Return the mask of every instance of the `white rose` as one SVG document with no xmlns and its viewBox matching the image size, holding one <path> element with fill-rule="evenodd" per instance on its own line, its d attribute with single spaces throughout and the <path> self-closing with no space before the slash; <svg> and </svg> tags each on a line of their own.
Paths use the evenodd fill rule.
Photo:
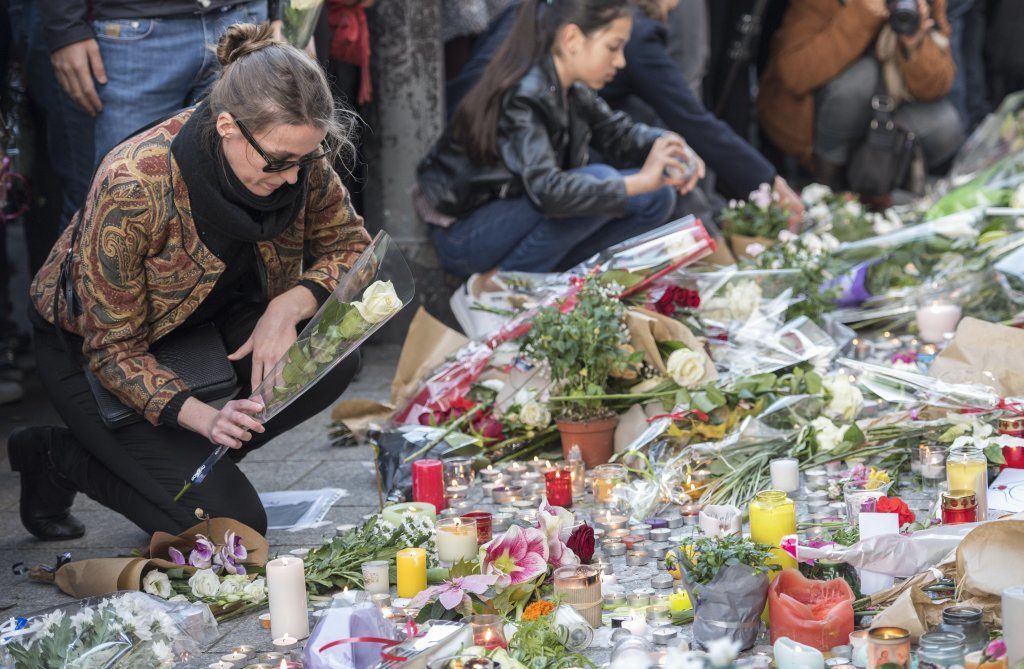
<svg viewBox="0 0 1024 669">
<path fill-rule="evenodd" d="M 812 206 L 820 202 L 827 197 L 832 194 L 832 190 L 827 185 L 816 183 L 812 183 L 802 189 L 800 196 L 807 206 Z"/>
<path fill-rule="evenodd" d="M 520 421 L 528 427 L 537 428 L 542 428 L 547 426 L 551 420 L 551 416 L 550 412 L 544 404 L 531 400 L 522 406 L 520 410 L 519 417 Z"/>
<path fill-rule="evenodd" d="M 863 395 L 859 388 L 851 383 L 845 375 L 837 374 L 832 380 L 826 381 L 825 386 L 831 396 L 831 400 L 825 410 L 836 419 L 841 419 L 847 422 L 851 421 L 857 417 L 863 405 Z"/>
<path fill-rule="evenodd" d="M 746 321 L 759 309 L 763 294 L 759 285 L 753 281 L 745 281 L 727 285 L 726 290 L 726 297 L 732 318 L 738 321 Z"/>
<path fill-rule="evenodd" d="M 384 320 L 401 309 L 402 304 L 395 291 L 394 287 L 390 281 L 376 281 L 364 290 L 362 301 L 355 301 L 351 304 L 359 312 L 360 316 L 370 324 L 374 324 Z"/>
<path fill-rule="evenodd" d="M 830 451 L 835 449 L 839 444 L 845 431 L 838 427 L 827 417 L 821 416 L 812 421 L 811 425 L 815 432 L 816 441 L 820 449 L 824 451 Z"/>
<path fill-rule="evenodd" d="M 212 598 L 217 596 L 220 586 L 220 581 L 216 574 L 210 569 L 203 569 L 195 572 L 188 582 L 194 596 L 198 598 Z"/>
<path fill-rule="evenodd" d="M 705 373 L 705 359 L 703 354 L 689 349 L 682 348 L 673 352 L 669 357 L 666 363 L 667 372 L 674 382 L 684 388 L 691 388 L 697 386 L 704 377 Z"/>
<path fill-rule="evenodd" d="M 665 251 L 668 257 L 677 260 L 681 258 L 686 257 L 693 253 L 697 247 L 697 243 L 691 231 L 687 230 L 682 230 L 671 237 L 667 242 L 665 246 Z"/>
<path fill-rule="evenodd" d="M 255 603 L 259 603 L 266 599 L 267 594 L 265 580 L 261 577 L 259 577 L 247 584 L 244 590 L 244 596 L 246 599 Z"/>
<path fill-rule="evenodd" d="M 237 596 L 242 594 L 249 580 L 243 575 L 230 575 L 223 578 L 220 583 L 218 588 L 217 595 L 219 597 Z"/>
<path fill-rule="evenodd" d="M 171 596 L 172 588 L 168 576 L 163 572 L 153 569 L 144 576 L 142 583 L 145 592 L 159 597 L 163 599 L 167 599 Z"/>
</svg>

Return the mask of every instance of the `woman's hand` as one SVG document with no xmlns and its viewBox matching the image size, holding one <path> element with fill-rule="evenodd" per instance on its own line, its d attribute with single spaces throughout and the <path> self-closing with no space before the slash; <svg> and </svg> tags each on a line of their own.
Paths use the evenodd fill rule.
<svg viewBox="0 0 1024 669">
<path fill-rule="evenodd" d="M 219 410 L 193 397 L 189 397 L 182 406 L 178 416 L 178 423 L 182 426 L 204 436 L 213 444 L 237 449 L 252 438 L 252 432 L 263 433 L 266 429 L 254 416 L 263 410 L 263 404 L 249 399 L 232 400 Z"/>
<path fill-rule="evenodd" d="M 274 366 L 286 353 L 297 338 L 296 324 L 314 314 L 317 307 L 316 299 L 308 289 L 302 286 L 297 286 L 271 301 L 264 313 L 258 321 L 251 335 L 239 349 L 229 355 L 228 359 L 234 361 L 239 360 L 252 353 L 251 391 L 255 391 Z"/>
</svg>

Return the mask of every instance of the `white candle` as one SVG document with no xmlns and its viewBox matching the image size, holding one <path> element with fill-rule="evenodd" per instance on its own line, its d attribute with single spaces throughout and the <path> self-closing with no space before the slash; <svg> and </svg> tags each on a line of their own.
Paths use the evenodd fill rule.
<svg viewBox="0 0 1024 669">
<path fill-rule="evenodd" d="M 635 610 L 630 613 L 629 617 L 622 625 L 623 628 L 628 630 L 633 634 L 639 636 L 644 636 L 648 628 L 644 612 Z"/>
<path fill-rule="evenodd" d="M 930 343 L 939 343 L 944 341 L 948 335 L 955 331 L 962 314 L 961 308 L 957 305 L 942 303 L 935 303 L 919 308 L 916 313 L 916 318 L 920 336 L 923 341 Z"/>
<path fill-rule="evenodd" d="M 771 484 L 773 489 L 789 493 L 795 492 L 799 490 L 800 484 L 799 463 L 797 459 L 793 458 L 778 458 L 770 461 L 770 468 Z"/>
<path fill-rule="evenodd" d="M 824 669 L 825 663 L 823 654 L 815 648 L 797 642 L 785 637 L 781 637 L 774 643 L 774 655 L 777 669 Z"/>
<path fill-rule="evenodd" d="M 373 594 L 386 593 L 390 592 L 389 569 L 389 562 L 385 560 L 378 560 L 364 563 L 361 565 L 363 575 L 364 587 L 367 593 Z"/>
<path fill-rule="evenodd" d="M 1004 633 L 1004 640 L 1007 646 L 1008 667 L 1017 667 L 1024 659 L 1024 586 L 1017 586 L 1005 589 L 1002 594 L 1002 626 Z"/>
<path fill-rule="evenodd" d="M 231 669 L 235 666 L 232 662 L 218 661 L 208 665 L 209 669 Z"/>
<path fill-rule="evenodd" d="M 275 651 L 284 653 L 286 654 L 296 647 L 299 640 L 287 634 L 282 637 L 273 639 L 273 643 Z"/>
<path fill-rule="evenodd" d="M 229 663 L 240 663 L 247 659 L 247 655 L 243 653 L 233 652 L 228 654 L 224 655 L 220 658 L 222 662 Z"/>
<path fill-rule="evenodd" d="M 272 635 L 274 639 L 290 636 L 300 639 L 309 636 L 307 608 L 307 596 L 303 560 L 292 556 L 283 556 L 267 563 L 266 571 Z"/>
<path fill-rule="evenodd" d="M 455 563 L 461 560 L 472 561 L 476 558 L 478 552 L 477 533 L 475 521 L 471 519 L 454 518 L 439 521 L 437 525 L 436 541 L 439 561 L 450 563 Z"/>
</svg>

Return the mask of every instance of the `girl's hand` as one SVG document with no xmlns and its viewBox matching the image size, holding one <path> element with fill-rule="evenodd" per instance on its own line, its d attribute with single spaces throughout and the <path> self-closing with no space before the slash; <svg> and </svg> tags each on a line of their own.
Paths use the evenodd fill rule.
<svg viewBox="0 0 1024 669">
<path fill-rule="evenodd" d="M 213 416 L 206 431 L 205 435 L 213 444 L 237 449 L 252 438 L 252 432 L 263 433 L 266 428 L 252 416 L 262 411 L 263 405 L 257 402 L 246 399 L 230 401 Z"/>
<path fill-rule="evenodd" d="M 626 181 L 627 195 L 631 196 L 651 192 L 665 185 L 671 185 L 678 190 L 688 185 L 690 189 L 703 174 L 703 163 L 699 163 L 697 172 L 688 180 L 684 181 L 672 174 L 682 175 L 688 168 L 679 158 L 685 156 L 687 148 L 685 142 L 675 133 L 666 132 L 654 142 L 640 171 L 636 174 L 627 176 Z"/>
<path fill-rule="evenodd" d="M 251 391 L 255 391 L 277 363 L 287 352 L 297 337 L 296 324 L 315 313 L 317 305 L 312 293 L 303 286 L 298 286 L 279 296 L 269 303 L 266 310 L 257 323 L 251 335 L 240 348 L 228 356 L 228 360 L 237 361 L 252 353 Z"/>
</svg>

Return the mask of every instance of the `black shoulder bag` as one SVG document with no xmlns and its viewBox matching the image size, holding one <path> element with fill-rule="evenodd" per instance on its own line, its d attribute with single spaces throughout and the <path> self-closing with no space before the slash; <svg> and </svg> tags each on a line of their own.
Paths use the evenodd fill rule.
<svg viewBox="0 0 1024 669">
<path fill-rule="evenodd" d="M 899 126 L 894 120 L 895 104 L 890 96 L 880 93 L 872 98 L 872 117 L 864 140 L 854 151 L 847 170 L 847 179 L 850 190 L 867 196 L 885 196 L 906 183 L 909 169 L 919 149 L 914 133 Z"/>
<path fill-rule="evenodd" d="M 209 403 L 229 398 L 238 391 L 237 377 L 233 366 L 227 358 L 228 353 L 218 330 L 211 322 L 197 326 L 172 332 L 151 345 L 149 351 L 161 365 L 176 373 L 197 399 Z M 79 355 L 75 355 L 69 347 L 58 316 L 59 300 L 63 292 L 69 322 L 81 311 L 72 283 L 71 272 L 74 252 L 81 228 L 81 212 L 78 213 L 67 253 L 61 263 L 57 285 L 54 292 L 53 307 L 54 325 L 58 336 L 69 356 L 82 367 L 97 404 L 101 418 L 106 427 L 115 430 L 142 420 L 142 415 L 125 404 L 99 381 Z M 176 213 L 173 202 L 173 193 L 168 193 L 168 199 L 171 204 L 171 217 Z M 170 152 L 167 160 L 170 168 Z"/>
</svg>

